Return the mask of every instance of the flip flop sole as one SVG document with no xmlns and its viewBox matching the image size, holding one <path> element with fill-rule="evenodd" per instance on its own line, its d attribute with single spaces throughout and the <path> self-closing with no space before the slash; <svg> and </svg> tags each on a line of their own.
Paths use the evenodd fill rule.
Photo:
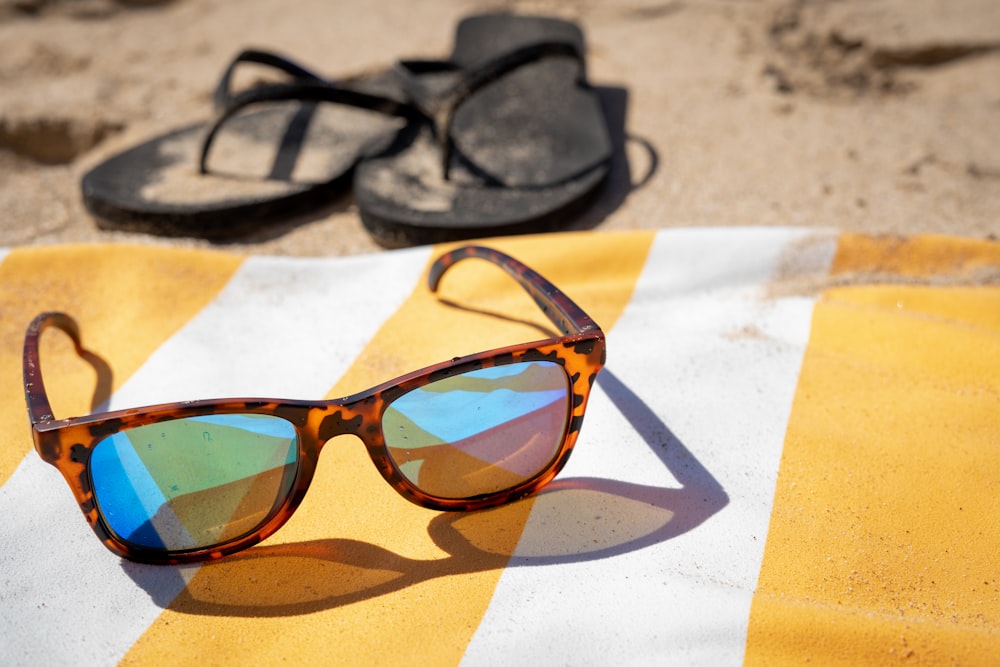
<svg viewBox="0 0 1000 667">
<path fill-rule="evenodd" d="M 362 161 L 355 173 L 354 190 L 363 223 L 376 240 L 385 246 L 394 246 L 557 229 L 588 202 L 609 174 L 612 150 L 607 121 L 595 91 L 580 82 L 580 64 L 568 58 L 552 58 L 530 63 L 478 90 L 456 110 L 452 130 L 454 152 L 447 179 L 444 175 L 442 145 L 428 124 L 410 134 L 409 139 L 381 155 Z M 456 65 L 473 67 L 526 44 L 551 40 L 576 40 L 582 53 L 582 34 L 573 23 L 541 17 L 486 15 L 467 19 L 458 26 L 452 60 Z"/>
<path fill-rule="evenodd" d="M 245 234 L 275 219 L 306 212 L 334 199 L 348 188 L 355 164 L 361 155 L 380 149 L 398 130 L 400 122 L 358 110 L 326 104 L 282 103 L 247 112 L 229 121 L 213 145 L 206 174 L 198 171 L 201 146 L 209 125 L 201 123 L 174 130 L 116 155 L 86 173 L 81 184 L 84 203 L 103 228 L 145 232 L 168 236 L 191 235 L 212 239 L 223 239 Z"/>
<path fill-rule="evenodd" d="M 400 157 L 376 158 L 363 161 L 356 170 L 355 197 L 364 226 L 381 245 L 391 247 L 436 243 L 488 236 L 495 236 L 558 230 L 597 195 L 610 170 L 610 162 L 602 162 L 580 174 L 549 187 L 507 187 L 442 181 L 438 166 L 418 166 L 418 151 L 412 150 Z"/>
</svg>

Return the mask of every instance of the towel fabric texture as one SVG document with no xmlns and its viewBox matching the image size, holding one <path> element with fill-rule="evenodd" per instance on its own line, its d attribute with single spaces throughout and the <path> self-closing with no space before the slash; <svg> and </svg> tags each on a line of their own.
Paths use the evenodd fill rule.
<svg viewBox="0 0 1000 667">
<path fill-rule="evenodd" d="M 245 256 L 219 251 L 121 245 L 0 248 L 0 662 L 7 664 L 469 664 L 884 664 L 913 658 L 929 663 L 988 664 L 1000 654 L 1000 531 L 1000 243 L 944 237 L 887 238 L 789 228 L 720 228 L 511 237 L 484 242 L 521 259 L 557 285 L 606 329 L 608 365 L 598 378 L 573 458 L 541 495 L 498 509 L 470 514 L 434 512 L 413 506 L 386 485 L 358 441 L 346 436 L 326 443 L 312 487 L 295 516 L 269 540 L 240 554 L 200 566 L 158 567 L 125 562 L 108 552 L 89 529 L 62 477 L 33 452 L 20 378 L 23 329 L 42 310 L 64 310 L 79 321 L 84 345 L 107 362 L 111 375 L 98 377 L 59 331 L 43 336 L 40 359 L 56 418 L 169 401 L 225 397 L 318 398 L 344 396 L 440 360 L 553 335 L 549 321 L 510 278 L 485 262 L 465 262 L 446 276 L 437 297 L 424 286 L 425 270 L 442 247 L 422 247 L 357 257 L 307 258 Z"/>
</svg>

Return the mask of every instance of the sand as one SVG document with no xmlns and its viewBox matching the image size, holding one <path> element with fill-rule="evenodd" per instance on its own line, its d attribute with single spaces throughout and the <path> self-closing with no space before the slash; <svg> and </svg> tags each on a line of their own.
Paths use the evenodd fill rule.
<svg viewBox="0 0 1000 667">
<path fill-rule="evenodd" d="M 443 57 L 450 51 L 455 22 L 465 14 L 492 9 L 557 15 L 580 21 L 589 40 L 589 77 L 602 91 L 619 146 L 609 183 L 595 204 L 566 228 L 616 230 L 681 226 L 794 225 L 883 234 L 937 233 L 995 240 L 1000 234 L 1000 4 L 993 0 L 852 0 L 606 1 L 461 2 L 457 0 L 345 2 L 322 0 L 175 0 L 171 2 L 96 0 L 0 0 L 0 246 L 107 241 L 219 247 L 240 252 L 300 255 L 340 255 L 380 250 L 363 228 L 350 195 L 310 215 L 227 244 L 100 230 L 81 205 L 79 182 L 86 170 L 114 153 L 166 130 L 211 116 L 210 95 L 223 68 L 237 51 L 250 46 L 280 51 L 333 78 L 382 69 L 401 57 Z"/>
</svg>

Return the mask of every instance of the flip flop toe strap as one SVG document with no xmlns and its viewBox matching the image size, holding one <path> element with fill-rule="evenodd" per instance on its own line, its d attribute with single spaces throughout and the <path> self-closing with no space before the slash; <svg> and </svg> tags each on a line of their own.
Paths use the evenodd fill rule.
<svg viewBox="0 0 1000 667">
<path fill-rule="evenodd" d="M 321 80 L 317 83 L 302 83 L 276 84 L 254 88 L 230 96 L 228 103 L 212 124 L 204 138 L 199 159 L 199 173 L 208 174 L 207 163 L 210 150 L 219 131 L 232 117 L 249 106 L 266 103 L 287 101 L 332 103 L 364 109 L 389 116 L 412 119 L 422 114 L 410 104 L 387 97 L 363 92 L 339 86 Z"/>
<path fill-rule="evenodd" d="M 237 69 L 241 64 L 248 63 L 267 66 L 278 70 L 290 75 L 297 80 L 314 83 L 329 83 L 324 78 L 301 65 L 276 53 L 253 49 L 247 49 L 240 52 L 226 68 L 213 94 L 213 102 L 217 112 L 222 112 L 231 104 L 236 96 L 232 91 L 232 80 Z"/>
<path fill-rule="evenodd" d="M 451 160 L 455 152 L 454 137 L 452 131 L 456 110 L 482 88 L 527 65 L 552 57 L 570 57 L 579 63 L 576 85 L 588 86 L 585 65 L 585 55 L 575 41 L 543 41 L 515 48 L 481 64 L 468 69 L 461 69 L 452 64 L 427 61 L 401 61 L 397 66 L 397 71 L 403 75 L 403 88 L 413 102 L 433 124 L 435 135 L 440 143 L 442 158 L 442 173 L 444 180 L 450 180 Z M 421 78 L 432 72 L 456 72 L 461 77 L 441 92 L 422 83 Z"/>
</svg>

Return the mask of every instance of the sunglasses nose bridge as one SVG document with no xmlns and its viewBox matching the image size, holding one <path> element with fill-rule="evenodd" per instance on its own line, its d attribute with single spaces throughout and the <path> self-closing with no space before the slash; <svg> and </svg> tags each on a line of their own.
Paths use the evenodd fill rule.
<svg viewBox="0 0 1000 667">
<path fill-rule="evenodd" d="M 373 405 L 369 405 L 365 402 L 354 404 L 342 404 L 330 406 L 327 411 L 321 418 L 317 432 L 320 445 L 339 435 L 355 435 L 366 442 L 370 441 L 373 434 L 379 432 L 378 417 Z"/>
</svg>

